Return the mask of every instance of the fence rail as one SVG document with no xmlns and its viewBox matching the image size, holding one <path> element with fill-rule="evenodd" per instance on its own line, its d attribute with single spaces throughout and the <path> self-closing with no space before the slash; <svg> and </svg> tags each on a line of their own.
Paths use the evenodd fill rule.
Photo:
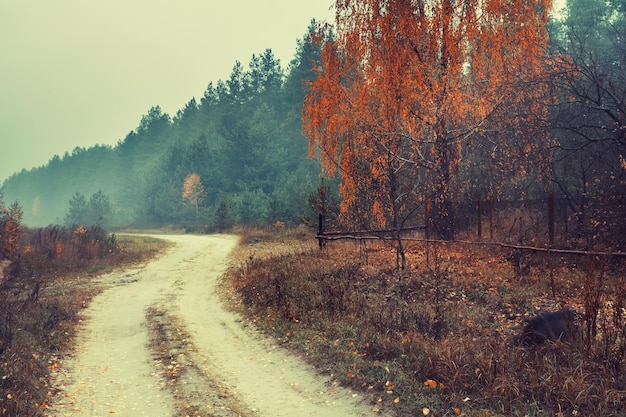
<svg viewBox="0 0 626 417">
<path fill-rule="evenodd" d="M 461 244 L 489 246 L 496 246 L 504 248 L 534 252 L 539 252 L 557 254 L 564 254 L 590 256 L 615 257 L 626 257 L 626 252 L 592 251 L 539 247 L 513 244 L 501 242 L 458 240 L 451 240 L 431 239 L 408 237 L 402 237 L 402 241 L 445 244 Z M 344 232 L 336 231 L 316 235 L 315 237 L 320 243 L 320 247 L 323 247 L 323 241 L 352 240 L 381 240 L 390 239 L 395 235 L 392 233 L 398 233 L 391 230 L 378 230 L 376 235 L 367 235 L 364 231 L 350 232 Z M 388 232 L 387 236 L 382 232 Z"/>
<path fill-rule="evenodd" d="M 522 251 L 589 256 L 625 258 L 626 254 L 622 249 L 626 244 L 626 225 L 623 219 L 623 203 L 626 197 L 617 199 L 620 203 L 613 206 L 605 205 L 592 211 L 590 207 L 577 213 L 564 198 L 556 198 L 551 192 L 546 198 L 522 201 L 500 201 L 479 198 L 475 203 L 456 204 L 456 211 L 459 230 L 471 239 L 453 240 L 433 239 L 429 225 L 432 224 L 428 208 L 414 220 L 411 227 L 396 229 L 354 230 L 348 231 L 326 231 L 324 217 L 319 215 L 317 239 L 321 249 L 327 242 L 341 240 L 358 240 L 362 241 L 379 240 L 387 241 L 400 239 L 407 242 L 440 243 L 451 243 L 472 245 L 495 246 Z M 616 250 L 577 250 L 575 246 L 587 248 L 616 248 Z M 423 237 L 415 236 L 415 232 L 423 232 Z M 476 241 L 471 238 L 475 231 Z"/>
</svg>

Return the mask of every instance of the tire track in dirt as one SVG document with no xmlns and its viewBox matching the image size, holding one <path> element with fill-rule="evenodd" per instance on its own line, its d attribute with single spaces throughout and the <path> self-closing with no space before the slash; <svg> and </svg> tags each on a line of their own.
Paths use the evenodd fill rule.
<svg viewBox="0 0 626 417">
<path fill-rule="evenodd" d="M 320 377 L 310 368 L 243 323 L 241 318 L 225 309 L 216 293 L 222 274 L 228 265 L 228 255 L 236 245 L 236 236 L 170 236 L 159 236 L 176 244 L 163 257 L 138 269 L 106 275 L 100 281 L 111 286 L 93 300 L 85 314 L 84 328 L 79 331 L 76 351 L 73 357 L 67 359 L 56 375 L 56 385 L 62 392 L 52 400 L 49 416 L 168 416 L 319 417 L 330 416 L 363 417 L 376 414 L 361 396 Z"/>
<path fill-rule="evenodd" d="M 249 416 L 254 415 L 254 410 L 248 408 L 229 392 L 229 387 L 221 383 L 215 378 L 210 369 L 200 369 L 196 357 L 198 350 L 192 339 L 179 319 L 161 307 L 153 306 L 148 309 L 146 316 L 150 332 L 150 346 L 157 366 L 166 382 L 168 389 L 173 395 L 175 402 L 175 408 L 181 416 L 214 417 Z"/>
</svg>

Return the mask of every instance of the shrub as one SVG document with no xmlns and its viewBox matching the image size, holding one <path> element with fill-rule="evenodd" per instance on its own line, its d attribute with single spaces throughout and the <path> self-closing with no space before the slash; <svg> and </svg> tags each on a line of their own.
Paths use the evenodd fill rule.
<svg viewBox="0 0 626 417">
<path fill-rule="evenodd" d="M 301 351 L 320 370 L 326 371 L 345 384 L 375 393 L 378 407 L 389 407 L 398 415 L 418 415 L 424 406 L 439 415 L 451 415 L 455 407 L 467 415 L 572 415 L 619 416 L 626 405 L 624 362 L 626 358 L 624 315 L 624 285 L 620 266 L 610 273 L 595 267 L 592 275 L 568 268 L 565 261 L 556 267 L 555 282 L 576 312 L 596 311 L 597 319 L 591 324 L 597 333 L 582 343 L 578 340 L 521 347 L 514 345 L 515 335 L 520 334 L 524 318 L 541 310 L 558 310 L 560 305 L 549 298 L 550 286 L 543 274 L 519 281 L 504 251 L 460 250 L 452 245 L 442 246 L 431 268 L 426 267 L 424 251 L 412 249 L 411 270 L 400 272 L 386 267 L 394 256 L 383 246 L 370 245 L 366 258 L 350 244 L 334 243 L 322 251 L 309 249 L 285 254 L 277 253 L 277 244 L 262 252 L 258 238 L 243 240 L 242 266 L 230 271 L 229 276 L 249 315 L 263 328 Z M 592 280 L 595 287 L 583 292 Z"/>
<path fill-rule="evenodd" d="M 2 416 L 38 416 L 44 414 L 50 389 L 48 382 L 49 371 L 56 366 L 57 354 L 65 348 L 71 335 L 71 327 L 84 303 L 97 290 L 81 286 L 63 285 L 70 275 L 91 269 L 97 264 L 108 261 L 118 263 L 124 254 L 115 236 L 98 227 L 88 229 L 81 227 L 68 229 L 57 226 L 50 226 L 45 228 L 30 230 L 22 230 L 20 240 L 15 242 L 13 259 L 0 280 L 0 370 L 0 408 Z"/>
</svg>

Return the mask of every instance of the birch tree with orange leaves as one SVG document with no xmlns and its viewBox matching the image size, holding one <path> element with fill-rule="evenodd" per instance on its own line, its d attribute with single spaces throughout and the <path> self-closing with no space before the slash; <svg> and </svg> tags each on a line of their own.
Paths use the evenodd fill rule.
<svg viewBox="0 0 626 417">
<path fill-rule="evenodd" d="M 529 118 L 545 115 L 545 88 L 542 78 L 546 66 L 547 22 L 552 0 L 336 0 L 336 35 L 325 41 L 318 78 L 312 83 L 303 112 L 303 130 L 309 137 L 311 155 L 318 152 L 326 174 L 341 174 L 342 212 L 345 219 L 359 219 L 359 226 L 384 226 L 399 229 L 413 218 L 417 209 L 429 197 L 433 202 L 433 231 L 441 238 L 448 239 L 454 236 L 454 218 L 452 202 L 460 188 L 457 183 L 464 147 L 477 138 L 493 141 L 494 157 L 506 162 L 510 146 L 522 148 L 527 155 L 536 147 L 543 147 L 547 141 L 541 134 L 523 135 Z M 501 139 L 507 135 L 491 135 L 493 130 L 509 129 L 520 138 L 513 140 Z"/>
<path fill-rule="evenodd" d="M 198 207 L 202 202 L 206 196 L 206 193 L 200 177 L 197 173 L 191 173 L 186 176 L 184 181 L 183 186 L 182 198 L 188 201 L 194 207 L 196 212 L 198 212 Z"/>
</svg>

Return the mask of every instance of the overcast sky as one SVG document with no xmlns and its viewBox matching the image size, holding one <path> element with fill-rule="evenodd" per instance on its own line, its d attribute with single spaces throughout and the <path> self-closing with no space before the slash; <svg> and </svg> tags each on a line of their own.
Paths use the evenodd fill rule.
<svg viewBox="0 0 626 417">
<path fill-rule="evenodd" d="M 311 19 L 333 21 L 332 0 L 0 0 L 0 183 L 13 173 L 45 164 L 54 155 L 97 144 L 115 144 L 137 126 L 150 107 L 157 105 L 172 116 L 192 98 L 200 100 L 209 82 L 228 78 L 236 59 L 247 65 L 252 55 L 270 47 L 284 68 L 294 56 L 297 39 L 304 36 Z"/>
</svg>

